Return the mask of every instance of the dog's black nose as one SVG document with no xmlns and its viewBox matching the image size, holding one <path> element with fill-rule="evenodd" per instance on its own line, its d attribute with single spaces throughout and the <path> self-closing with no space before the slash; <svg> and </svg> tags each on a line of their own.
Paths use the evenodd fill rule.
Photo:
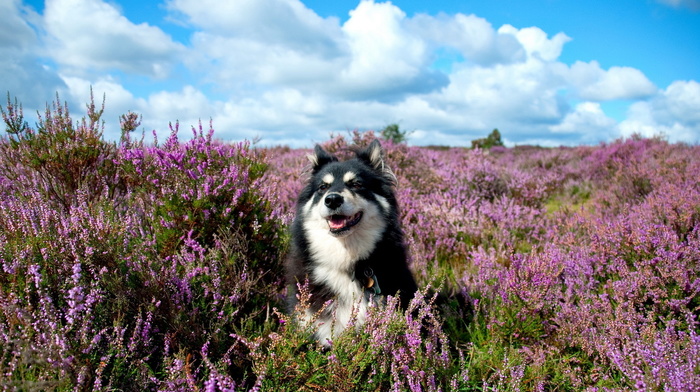
<svg viewBox="0 0 700 392">
<path fill-rule="evenodd" d="M 342 205 L 344 200 L 342 196 L 336 193 L 332 193 L 327 195 L 324 201 L 325 205 L 330 209 L 336 209 Z"/>
</svg>

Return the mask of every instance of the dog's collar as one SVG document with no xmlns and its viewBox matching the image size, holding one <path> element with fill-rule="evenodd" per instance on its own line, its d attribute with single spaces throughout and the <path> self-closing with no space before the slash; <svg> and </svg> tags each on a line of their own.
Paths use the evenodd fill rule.
<svg viewBox="0 0 700 392">
<path fill-rule="evenodd" d="M 377 277 L 371 267 L 366 267 L 363 272 L 364 278 L 362 283 L 364 290 L 365 295 L 368 299 L 371 295 L 378 296 L 382 294 Z"/>
</svg>

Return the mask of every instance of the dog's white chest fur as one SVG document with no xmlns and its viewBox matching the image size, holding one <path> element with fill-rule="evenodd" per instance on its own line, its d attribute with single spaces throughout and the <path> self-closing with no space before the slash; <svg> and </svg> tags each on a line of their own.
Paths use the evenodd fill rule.
<svg viewBox="0 0 700 392">
<path fill-rule="evenodd" d="M 315 319 L 315 337 L 318 342 L 324 346 L 330 346 L 333 338 L 337 336 L 348 327 L 352 319 L 354 325 L 357 326 L 364 324 L 367 311 L 370 305 L 359 286 L 355 283 L 348 286 L 347 294 L 353 299 L 348 301 L 338 297 L 329 304 L 329 308 Z M 305 320 L 311 320 L 314 316 L 310 310 L 306 310 Z M 349 289 L 352 285 L 353 289 Z"/>
<path fill-rule="evenodd" d="M 360 207 L 364 211 L 363 220 L 353 232 L 346 236 L 336 236 L 329 232 L 328 223 L 310 200 L 304 207 L 307 218 L 304 223 L 304 229 L 309 247 L 309 251 L 313 265 L 310 280 L 330 288 L 335 295 L 326 317 L 322 316 L 316 320 L 316 337 L 321 344 L 328 345 L 328 341 L 344 330 L 354 317 L 357 326 L 363 324 L 369 304 L 362 288 L 354 275 L 357 262 L 369 256 L 375 248 L 386 227 L 386 223 L 379 208 L 374 203 L 362 203 Z"/>
</svg>

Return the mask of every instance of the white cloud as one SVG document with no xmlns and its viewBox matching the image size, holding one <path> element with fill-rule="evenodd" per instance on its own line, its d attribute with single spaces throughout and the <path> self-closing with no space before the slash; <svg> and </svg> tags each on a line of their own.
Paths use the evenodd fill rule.
<svg viewBox="0 0 700 392">
<path fill-rule="evenodd" d="M 507 25 L 495 30 L 485 19 L 470 15 L 418 15 L 412 18 L 390 3 L 361 2 L 341 27 L 336 19 L 322 19 L 293 0 L 272 16 L 260 14 L 249 1 L 218 9 L 210 7 L 194 7 L 188 0 L 171 1 L 170 6 L 204 29 L 192 37 L 197 54 L 204 54 L 199 65 L 204 70 L 216 59 L 211 79 L 235 88 L 223 110 L 212 116 L 217 123 L 269 135 L 276 130 L 307 130 L 303 136 L 318 135 L 349 128 L 376 128 L 391 122 L 402 122 L 418 129 L 442 129 L 444 139 L 468 132 L 476 136 L 495 127 L 507 128 L 514 140 L 521 135 L 552 134 L 551 125 L 562 121 L 571 109 L 560 92 L 566 88 L 571 71 L 557 60 L 569 37 L 562 33 L 550 37 L 538 27 L 519 29 Z M 273 24 L 276 28 L 288 26 L 321 34 L 317 41 L 333 44 L 337 57 L 305 52 L 307 47 L 289 44 L 278 33 L 249 31 L 250 26 L 284 17 Z M 448 76 L 429 70 L 436 50 L 451 47 L 467 59 Z M 303 110 L 307 102 L 316 102 L 314 111 Z M 313 29 L 322 24 L 329 33 L 324 37 L 321 31 Z M 469 136 L 451 143 L 469 144 Z M 421 133 L 417 132 L 413 139 L 419 143 Z M 606 73 L 598 67 L 600 74 L 596 82 Z M 211 21 L 211 27 L 204 25 L 203 20 Z M 220 21 L 231 19 L 230 25 Z"/>
<path fill-rule="evenodd" d="M 346 60 L 344 47 L 341 41 L 341 28 L 336 18 L 321 18 L 297 0 L 248 0 L 223 2 L 216 0 L 172 0 L 167 3 L 168 9 L 178 18 L 182 19 L 197 29 L 192 37 L 192 46 L 186 60 L 188 65 L 198 73 L 204 75 L 204 81 L 216 85 L 219 89 L 232 91 L 232 95 L 249 94 L 248 89 L 254 89 L 256 94 L 273 86 L 305 88 L 312 90 L 326 86 Z"/>
<path fill-rule="evenodd" d="M 298 0 L 170 0 L 166 3 L 170 16 L 192 31 L 187 46 L 175 42 L 157 26 L 131 23 L 117 8 L 102 0 L 48 0 L 44 16 L 30 12 L 16 0 L 0 3 L 0 55 L 0 84 L 24 91 L 34 89 L 42 101 L 51 100 L 55 90 L 61 86 L 71 101 L 83 108 L 92 85 L 98 100 L 107 93 L 107 137 L 118 138 L 118 116 L 130 110 L 143 114 L 145 130 L 157 129 L 161 138 L 168 134 L 167 123 L 179 120 L 183 137 L 189 136 L 189 126 L 213 119 L 218 137 L 230 139 L 262 137 L 265 144 L 287 143 L 299 147 L 327 138 L 329 132 L 377 128 L 396 122 L 412 133 L 410 140 L 417 144 L 469 144 L 472 139 L 485 136 L 494 128 L 499 128 L 508 142 L 552 145 L 596 142 L 615 132 L 672 133 L 679 140 L 696 140 L 700 134 L 700 93 L 697 81 L 677 82 L 660 91 L 640 70 L 628 67 L 602 68 L 597 61 L 564 64 L 559 57 L 571 38 L 561 31 L 552 35 L 535 26 L 518 29 L 508 24 L 495 29 L 486 19 L 471 14 L 408 15 L 391 2 L 361 1 L 343 24 L 337 17 L 322 18 Z M 601 101 L 632 100 L 626 120 L 618 124 L 605 113 Z M 174 66 L 180 66 L 177 84 L 158 81 Z M 128 85 L 136 80 L 148 86 L 137 92 Z M 41 60 L 42 48 L 48 48 L 46 61 Z M 447 61 L 449 67 L 435 65 Z"/>
<path fill-rule="evenodd" d="M 148 112 L 153 118 L 179 120 L 185 124 L 194 125 L 204 116 L 208 113 L 213 113 L 214 108 L 207 96 L 192 86 L 186 85 L 180 91 L 174 92 L 161 91 L 149 96 L 147 100 Z"/>
<path fill-rule="evenodd" d="M 578 61 L 570 67 L 569 78 L 571 85 L 577 89 L 577 93 L 581 98 L 586 100 L 601 101 L 621 99 L 636 99 L 649 97 L 657 92 L 656 86 L 640 71 L 634 68 L 628 67 L 612 67 L 606 71 L 601 68 L 598 62 L 594 61 L 587 63 Z"/>
<path fill-rule="evenodd" d="M 207 79 L 237 90 L 249 88 L 254 81 L 257 91 L 265 91 L 271 86 L 275 88 L 291 88 L 357 100 L 368 99 L 395 100 L 408 93 L 418 93 L 430 91 L 447 83 L 445 76 L 429 69 L 430 54 L 423 38 L 411 32 L 405 15 L 399 8 L 389 3 L 361 2 L 342 26 L 336 18 L 323 19 L 296 1 L 285 1 L 286 6 L 269 16 L 261 11 L 283 0 L 267 0 L 261 4 L 257 2 L 237 2 L 222 8 L 194 6 L 187 0 L 169 2 L 171 9 L 176 10 L 193 23 L 202 23 L 201 30 L 193 35 L 191 65 L 212 75 Z M 217 20 L 231 21 L 226 29 Z M 260 26 L 273 26 L 271 31 Z M 210 25 L 199 21 L 215 21 Z M 314 37 L 307 40 L 306 35 Z"/>
<path fill-rule="evenodd" d="M 2 14 L 0 26 L 0 49 L 4 52 L 9 49 L 25 51 L 27 47 L 35 41 L 36 36 L 33 30 L 26 21 L 27 15 L 32 12 L 21 5 L 21 0 L 5 0 L 0 3 L 0 16 Z"/>
<path fill-rule="evenodd" d="M 233 37 L 221 36 L 199 31 L 192 38 L 193 46 L 186 62 L 193 71 L 202 76 L 202 81 L 214 85 L 216 89 L 229 91 L 232 96 L 242 93 L 248 94 L 249 89 L 263 90 L 270 86 L 304 86 L 312 90 L 320 87 L 334 76 L 337 71 L 332 68 L 333 61 L 322 57 L 298 52 L 286 47 L 270 47 L 267 43 Z"/>
<path fill-rule="evenodd" d="M 377 4 L 370 1 L 360 2 L 355 10 L 351 11 L 349 20 L 342 26 L 349 48 L 350 65 L 341 71 L 341 77 L 358 84 L 373 85 L 397 82 L 405 78 L 411 78 L 418 74 L 420 69 L 426 63 L 426 48 L 424 42 L 418 37 L 413 36 L 403 28 L 402 23 L 406 15 L 397 7 L 389 3 L 383 3 Z"/>
<path fill-rule="evenodd" d="M 208 75 L 207 82 L 216 83 L 220 93 L 229 88 L 227 107 L 236 109 L 220 115 L 221 121 L 252 130 L 257 123 L 261 134 L 278 129 L 311 128 L 317 132 L 359 127 L 380 127 L 390 122 L 402 121 L 420 129 L 443 129 L 446 135 L 468 132 L 479 134 L 496 127 L 502 127 L 513 139 L 538 133 L 548 135 L 572 126 L 575 120 L 583 121 L 585 112 L 570 109 L 565 92 L 569 91 L 585 100 L 624 99 L 652 94 L 655 88 L 637 69 L 615 67 L 604 71 L 596 62 L 577 63 L 570 67 L 558 61 L 565 44 L 571 40 L 564 32 L 550 36 L 538 27 L 516 28 L 507 24 L 496 30 L 485 19 L 472 15 L 418 15 L 410 17 L 392 3 L 360 2 L 342 26 L 336 18 L 321 18 L 296 0 L 233 1 L 221 7 L 209 7 L 207 1 L 174 0 L 169 3 L 170 9 L 202 30 L 193 34 L 192 66 Z M 440 50 L 456 50 L 466 61 L 454 65 L 449 75 L 430 69 Z M 324 110 L 316 113 L 290 110 L 289 103 L 298 105 L 307 100 L 322 101 Z M 276 11 L 268 14 L 261 10 L 274 7 Z M 298 41 L 310 34 L 307 45 Z M 561 128 L 551 128 L 565 121 Z"/>
<path fill-rule="evenodd" d="M 65 86 L 60 77 L 40 61 L 38 61 L 39 47 L 38 37 L 34 26 L 40 23 L 40 16 L 32 9 L 21 4 L 19 0 L 0 1 L 0 93 L 4 94 L 8 92 L 22 102 L 26 113 L 31 113 L 38 109 L 42 109 L 47 99 L 51 100 L 57 91 L 62 91 Z"/>
<path fill-rule="evenodd" d="M 243 0 L 231 1 L 209 0 L 168 0 L 166 6 L 174 13 L 196 27 L 214 35 L 232 37 L 259 42 L 264 42 L 271 46 L 282 47 L 309 54 L 315 53 L 325 56 L 332 56 L 337 53 L 337 41 L 341 33 L 337 18 L 322 18 L 297 0 Z"/>
<path fill-rule="evenodd" d="M 558 63 L 549 63 L 533 58 L 525 62 L 491 67 L 466 67 L 454 72 L 450 77 L 450 85 L 435 96 L 435 100 L 451 111 L 468 113 L 473 119 L 480 119 L 483 127 L 488 128 L 504 122 L 542 122 L 549 123 L 561 117 L 566 107 L 558 91 L 564 86 L 562 75 L 566 67 Z"/>
<path fill-rule="evenodd" d="M 350 14 L 350 18 L 342 27 L 349 50 L 349 65 L 338 72 L 342 88 L 352 96 L 361 97 L 368 94 L 377 95 L 386 95 L 403 94 L 409 92 L 424 93 L 446 82 L 439 74 L 428 71 L 429 55 L 425 40 L 407 29 L 405 13 L 390 3 L 375 3 L 371 1 L 363 1 Z"/>
<path fill-rule="evenodd" d="M 506 63 L 525 60 L 525 50 L 515 36 L 508 32 L 496 31 L 488 21 L 475 15 L 457 14 L 453 16 L 444 14 L 434 16 L 419 14 L 407 21 L 410 29 L 418 34 L 427 42 L 438 48 L 450 48 L 455 50 L 463 56 L 470 63 L 484 66 L 499 63 Z"/>
<path fill-rule="evenodd" d="M 63 79 L 68 86 L 71 99 L 73 101 L 86 103 L 89 99 L 90 89 L 92 89 L 95 100 L 101 102 L 103 97 L 109 100 L 109 105 L 113 110 L 126 111 L 130 110 L 132 111 L 142 109 L 143 105 L 141 100 L 136 99 L 133 94 L 126 89 L 112 78 L 110 77 L 101 78 L 96 80 L 88 80 L 76 77 L 64 76 Z"/>
<path fill-rule="evenodd" d="M 76 70 L 108 70 L 113 69 L 161 78 L 167 76 L 169 69 L 183 48 L 160 29 L 147 24 L 133 24 L 113 6 L 101 0 L 48 0 L 45 7 L 44 18 L 46 31 L 50 36 L 48 51 L 58 63 Z"/>
<path fill-rule="evenodd" d="M 550 130 L 555 133 L 573 135 L 577 135 L 582 142 L 593 143 L 609 139 L 611 135 L 615 132 L 616 121 L 605 114 L 598 102 L 582 102 L 575 107 L 574 111 L 568 113 L 560 123 L 550 127 Z"/>
<path fill-rule="evenodd" d="M 627 118 L 619 124 L 620 133 L 626 137 L 635 133 L 645 136 L 654 136 L 663 135 L 673 142 L 679 141 L 693 143 L 700 142 L 700 83 L 693 81 L 675 81 L 664 90 L 650 100 L 633 103 L 628 112 Z"/>
<path fill-rule="evenodd" d="M 510 25 L 504 25 L 498 31 L 502 34 L 510 34 L 516 37 L 521 44 L 525 49 L 529 57 L 536 57 L 545 61 L 555 61 L 560 55 L 564 44 L 572 39 L 563 33 L 558 33 L 550 39 L 544 31 L 536 27 L 530 27 L 521 29 L 517 29 Z"/>
<path fill-rule="evenodd" d="M 674 81 L 668 88 L 661 92 L 655 101 L 653 102 L 658 112 L 662 113 L 663 120 L 667 122 L 676 119 L 681 119 L 684 124 L 696 126 L 700 126 L 700 82 L 692 81 Z"/>
</svg>

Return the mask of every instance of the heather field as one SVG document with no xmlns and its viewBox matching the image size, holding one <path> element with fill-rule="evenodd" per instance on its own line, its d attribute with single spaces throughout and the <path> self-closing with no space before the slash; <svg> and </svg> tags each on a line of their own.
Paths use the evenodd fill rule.
<svg viewBox="0 0 700 392">
<path fill-rule="evenodd" d="M 397 178 L 402 221 L 414 271 L 422 291 L 404 314 L 392 298 L 384 308 L 372 308 L 366 324 L 340 336 L 327 351 L 315 346 L 308 332 L 283 312 L 285 289 L 281 270 L 295 198 L 302 185 L 308 150 L 220 142 L 210 126 L 179 130 L 176 123 L 166 141 L 140 132 L 138 116 L 130 112 L 122 117 L 122 139 L 117 142 L 103 140 L 100 105 L 88 104 L 88 115 L 80 121 L 71 121 L 67 107 L 57 100 L 38 116 L 24 117 L 17 102 L 3 106 L 4 128 L 0 141 L 0 385 L 3 390 L 208 391 L 699 391 L 700 386 L 700 147 L 637 137 L 594 146 L 550 148 L 527 147 L 479 149 L 414 147 L 382 141 Z M 359 133 L 330 137 L 323 146 L 342 155 L 348 145 L 369 143 L 373 133 Z"/>
</svg>

